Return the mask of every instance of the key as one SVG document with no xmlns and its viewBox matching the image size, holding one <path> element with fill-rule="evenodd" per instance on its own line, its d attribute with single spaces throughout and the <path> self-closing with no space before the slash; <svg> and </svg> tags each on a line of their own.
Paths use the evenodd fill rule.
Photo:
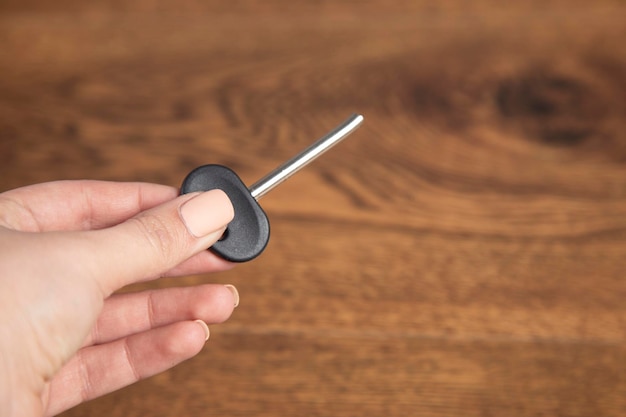
<svg viewBox="0 0 626 417">
<path fill-rule="evenodd" d="M 181 194 L 216 189 L 221 189 L 228 195 L 233 205 L 235 214 L 221 239 L 210 248 L 216 254 L 229 261 L 236 262 L 243 262 L 251 260 L 261 254 L 267 245 L 270 233 L 269 221 L 266 214 L 258 203 L 258 199 L 348 136 L 359 127 L 363 120 L 363 116 L 355 114 L 324 136 L 295 156 L 281 165 L 248 188 L 233 170 L 221 165 L 213 164 L 201 166 L 190 172 L 183 182 L 181 189 Z"/>
</svg>

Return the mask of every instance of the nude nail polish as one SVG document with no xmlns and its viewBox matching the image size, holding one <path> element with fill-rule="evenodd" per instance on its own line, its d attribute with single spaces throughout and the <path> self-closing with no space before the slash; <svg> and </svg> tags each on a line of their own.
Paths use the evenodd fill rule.
<svg viewBox="0 0 626 417">
<path fill-rule="evenodd" d="M 230 290 L 233 295 L 234 301 L 234 307 L 236 307 L 239 305 L 239 301 L 240 299 L 238 291 L 235 286 L 230 284 L 223 285 Z"/>
<path fill-rule="evenodd" d="M 210 336 L 210 331 L 208 325 L 203 321 L 198 319 L 194 321 L 199 324 L 203 329 L 205 333 L 205 340 L 206 342 L 209 338 Z"/>
<path fill-rule="evenodd" d="M 199 238 L 219 230 L 227 226 L 234 216 L 234 209 L 227 195 L 222 190 L 216 189 L 201 193 L 184 203 L 180 208 L 180 215 L 188 231 L 195 237 Z"/>
</svg>

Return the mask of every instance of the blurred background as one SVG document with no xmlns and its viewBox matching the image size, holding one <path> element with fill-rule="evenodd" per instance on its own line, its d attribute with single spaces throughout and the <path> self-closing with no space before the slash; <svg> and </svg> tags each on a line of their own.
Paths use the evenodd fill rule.
<svg viewBox="0 0 626 417">
<path fill-rule="evenodd" d="M 188 171 L 207 162 L 231 166 L 249 185 L 354 112 L 365 114 L 365 125 L 345 142 L 261 200 L 272 225 L 272 239 L 263 256 L 226 273 L 162 280 L 131 289 L 213 282 L 236 284 L 242 301 L 229 322 L 213 327 L 210 340 L 199 356 L 170 371 L 66 412 L 65 416 L 279 416 L 626 416 L 626 5 L 621 1 L 382 1 L 157 1 L 1 0 L 0 5 L 0 191 L 42 181 L 85 178 L 122 181 L 147 181 L 179 186 Z"/>
</svg>

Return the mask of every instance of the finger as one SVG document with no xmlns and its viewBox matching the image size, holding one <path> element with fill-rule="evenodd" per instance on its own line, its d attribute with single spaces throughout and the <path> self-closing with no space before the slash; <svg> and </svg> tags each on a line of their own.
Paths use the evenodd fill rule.
<svg viewBox="0 0 626 417">
<path fill-rule="evenodd" d="M 219 257 L 209 250 L 204 250 L 191 257 L 163 274 L 163 276 L 170 277 L 175 277 L 187 275 L 191 275 L 210 272 L 217 272 L 226 271 L 232 269 L 236 264 L 225 260 Z"/>
<path fill-rule="evenodd" d="M 88 233 L 88 244 L 86 250 L 82 241 L 80 246 L 84 251 L 80 254 L 93 262 L 92 273 L 103 289 L 106 296 L 124 285 L 161 276 L 212 245 L 221 237 L 227 225 L 234 217 L 234 209 L 228 197 L 223 191 L 216 189 L 202 193 L 186 194 L 142 213 L 114 227 Z"/>
<path fill-rule="evenodd" d="M 48 393 L 48 402 L 45 415 L 55 415 L 78 404 L 106 394 L 166 370 L 199 353 L 208 337 L 208 328 L 205 324 L 192 321 L 184 321 L 130 336 L 113 342 L 81 349 L 50 382 Z"/>
<path fill-rule="evenodd" d="M 238 303 L 239 297 L 235 287 L 216 284 L 207 284 L 193 287 L 172 288 L 144 291 L 136 293 L 117 294 L 106 300 L 102 311 L 92 332 L 86 341 L 85 345 L 106 343 L 133 334 L 142 332 L 176 322 L 187 320 L 200 319 L 209 324 L 220 323 L 228 319 Z"/>
<path fill-rule="evenodd" d="M 0 203 L 3 215 L 0 219 L 0 224 L 18 230 L 29 231 L 88 230 L 108 227 L 124 221 L 140 212 L 175 198 L 179 194 L 175 188 L 162 185 L 143 183 L 130 183 L 81 180 L 77 181 L 58 181 L 23 187 L 0 194 Z"/>
</svg>

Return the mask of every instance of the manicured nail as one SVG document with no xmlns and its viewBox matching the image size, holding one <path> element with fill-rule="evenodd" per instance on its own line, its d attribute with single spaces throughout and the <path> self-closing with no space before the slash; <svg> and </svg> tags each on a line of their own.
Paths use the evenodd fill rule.
<svg viewBox="0 0 626 417">
<path fill-rule="evenodd" d="M 239 300 L 240 300 L 238 291 L 235 286 L 230 284 L 223 285 L 230 290 L 233 295 L 234 301 L 234 307 L 237 307 L 239 304 Z"/>
<path fill-rule="evenodd" d="M 214 189 L 200 194 L 185 202 L 180 208 L 180 215 L 189 232 L 194 236 L 199 238 L 222 229 L 227 226 L 234 216 L 234 209 L 227 195 L 222 190 Z"/>
<path fill-rule="evenodd" d="M 205 340 L 206 342 L 209 338 L 210 336 L 210 331 L 208 325 L 203 321 L 198 319 L 194 321 L 199 324 L 203 329 L 205 333 Z"/>
</svg>

